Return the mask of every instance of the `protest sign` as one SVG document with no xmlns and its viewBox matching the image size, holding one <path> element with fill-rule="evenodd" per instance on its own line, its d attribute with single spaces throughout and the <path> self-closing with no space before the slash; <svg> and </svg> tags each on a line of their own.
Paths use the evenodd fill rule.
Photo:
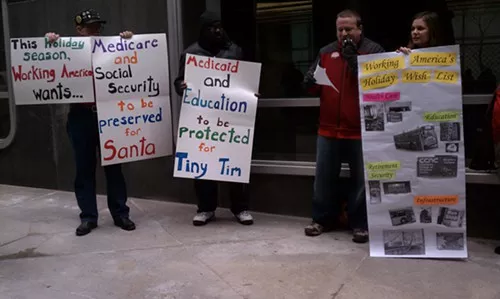
<svg viewBox="0 0 500 299">
<path fill-rule="evenodd" d="M 249 182 L 255 121 L 258 99 L 255 95 L 258 91 L 259 85 L 261 64 L 242 61 L 192 55 L 186 55 L 185 79 L 188 87 L 185 91 L 182 102 L 175 159 L 174 177 L 179 177 L 220 181 L 241 182 L 245 183 Z"/>
<path fill-rule="evenodd" d="M 102 165 L 106 165 L 150 159 L 165 156 L 172 154 L 172 130 L 169 88 L 167 44 L 165 34 L 148 34 L 144 35 L 134 35 L 132 39 L 123 39 L 119 37 L 96 37 L 92 46 L 94 72 L 98 113 Z"/>
<path fill-rule="evenodd" d="M 437 258 L 467 258 L 466 227 L 466 190 L 463 122 L 459 46 L 450 46 L 413 50 L 408 56 L 401 53 L 384 53 L 358 57 L 360 102 L 362 121 L 362 138 L 365 168 L 366 196 L 370 235 L 370 251 L 372 256 L 386 257 Z"/>
<path fill-rule="evenodd" d="M 10 40 L 11 48 L 11 71 L 15 101 L 17 105 L 60 104 L 94 102 L 91 56 L 91 37 L 61 37 L 57 41 L 50 43 L 47 38 L 14 38 Z"/>
</svg>

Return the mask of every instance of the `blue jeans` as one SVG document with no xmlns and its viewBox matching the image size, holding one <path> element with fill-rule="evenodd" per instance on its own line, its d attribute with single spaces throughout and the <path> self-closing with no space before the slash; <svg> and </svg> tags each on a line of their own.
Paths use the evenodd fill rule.
<svg viewBox="0 0 500 299">
<path fill-rule="evenodd" d="M 313 221 L 327 227 L 332 227 L 339 216 L 340 205 L 338 201 L 339 192 L 342 187 L 339 183 L 339 178 L 341 169 L 342 157 L 346 159 L 349 164 L 350 170 L 350 177 L 352 182 L 347 205 L 349 222 L 351 228 L 367 229 L 367 221 L 365 191 L 363 157 L 361 140 L 336 139 L 318 136 L 317 141 L 316 173 L 314 185 L 313 207 L 312 209 Z"/>
<path fill-rule="evenodd" d="M 74 105 L 68 115 L 67 129 L 70 141 L 73 148 L 76 165 L 76 176 L 74 184 L 76 198 L 81 212 L 80 217 L 81 221 L 89 221 L 97 223 L 98 215 L 96 199 L 96 183 L 95 179 L 97 156 L 99 144 L 97 113 L 93 112 L 90 107 L 79 105 Z M 117 164 L 104 167 L 105 174 L 107 182 L 107 199 L 108 207 L 113 218 L 124 217 L 129 217 L 129 208 L 126 204 L 127 198 L 127 194 L 125 180 L 121 170 L 121 165 Z"/>
</svg>

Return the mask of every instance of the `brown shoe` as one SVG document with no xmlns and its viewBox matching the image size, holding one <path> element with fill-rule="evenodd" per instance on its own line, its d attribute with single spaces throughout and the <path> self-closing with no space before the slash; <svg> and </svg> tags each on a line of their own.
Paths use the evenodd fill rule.
<svg viewBox="0 0 500 299">
<path fill-rule="evenodd" d="M 318 236 L 322 234 L 325 230 L 325 228 L 320 224 L 313 222 L 312 223 L 305 227 L 305 235 L 308 236 Z"/>
<path fill-rule="evenodd" d="M 354 229 L 353 232 L 353 237 L 352 241 L 356 243 L 367 243 L 369 240 L 369 235 L 368 230 L 364 229 Z"/>
</svg>

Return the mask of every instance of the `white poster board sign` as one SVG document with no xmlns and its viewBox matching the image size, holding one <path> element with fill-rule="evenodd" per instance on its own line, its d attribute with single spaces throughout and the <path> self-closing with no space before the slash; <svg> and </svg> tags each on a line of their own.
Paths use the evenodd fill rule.
<svg viewBox="0 0 500 299">
<path fill-rule="evenodd" d="M 148 34 L 144 35 L 134 35 L 132 39 L 123 39 L 119 37 L 95 37 L 92 50 L 98 115 L 102 165 L 108 165 L 156 158 L 172 154 L 172 129 L 169 87 L 167 42 L 165 34 Z"/>
<path fill-rule="evenodd" d="M 466 227 L 466 186 L 462 103 L 459 46 L 450 46 L 414 50 L 411 54 L 389 53 L 359 56 L 359 86 L 362 123 L 362 136 L 365 168 L 366 194 L 370 236 L 370 256 L 383 257 L 431 258 L 467 258 Z"/>
<path fill-rule="evenodd" d="M 14 38 L 10 40 L 11 48 L 11 73 L 16 105 L 61 104 L 94 102 L 91 55 L 91 37 L 62 37 L 51 44 L 46 38 Z"/>
<path fill-rule="evenodd" d="M 258 100 L 255 95 L 259 88 L 261 64 L 242 61 L 192 55 L 186 55 L 185 79 L 188 87 L 185 91 L 182 102 L 175 159 L 174 177 L 249 183 L 255 120 Z"/>
</svg>

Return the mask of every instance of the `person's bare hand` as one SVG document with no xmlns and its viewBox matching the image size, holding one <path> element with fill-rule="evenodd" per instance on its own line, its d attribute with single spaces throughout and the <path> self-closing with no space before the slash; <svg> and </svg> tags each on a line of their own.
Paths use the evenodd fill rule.
<svg viewBox="0 0 500 299">
<path fill-rule="evenodd" d="M 46 33 L 45 37 L 48 39 L 49 43 L 52 43 L 58 40 L 60 36 L 57 34 L 53 32 L 50 32 Z"/>
<path fill-rule="evenodd" d="M 406 47 L 400 47 L 400 48 L 396 50 L 396 52 L 405 54 L 407 55 L 411 53 L 411 49 Z"/>
<path fill-rule="evenodd" d="M 129 39 L 132 38 L 133 34 L 133 32 L 129 31 L 126 31 L 122 32 L 119 34 L 121 38 L 125 39 Z"/>
<path fill-rule="evenodd" d="M 180 86 L 182 90 L 188 89 L 187 88 L 187 84 L 184 80 L 184 82 L 182 82 Z"/>
</svg>

